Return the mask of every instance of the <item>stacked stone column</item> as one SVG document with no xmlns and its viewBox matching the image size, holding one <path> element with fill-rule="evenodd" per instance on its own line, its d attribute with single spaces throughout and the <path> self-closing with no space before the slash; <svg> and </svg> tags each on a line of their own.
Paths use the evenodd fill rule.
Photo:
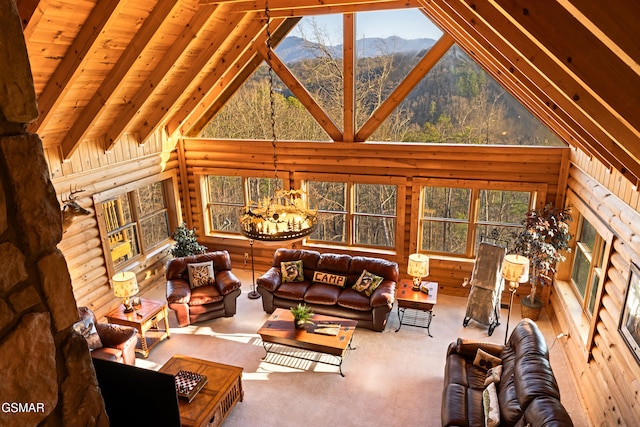
<svg viewBox="0 0 640 427">
<path fill-rule="evenodd" d="M 0 365 L 2 373 L 0 384 L 0 426 L 62 425 L 67 426 L 109 425 L 85 340 L 73 332 L 72 326 L 78 319 L 70 276 L 63 255 L 56 247 L 62 236 L 60 207 L 49 174 L 41 141 L 38 135 L 26 133 L 26 124 L 38 118 L 35 92 L 20 20 L 13 0 L 0 0 L 0 27 L 3 33 L 0 42 Z"/>
</svg>

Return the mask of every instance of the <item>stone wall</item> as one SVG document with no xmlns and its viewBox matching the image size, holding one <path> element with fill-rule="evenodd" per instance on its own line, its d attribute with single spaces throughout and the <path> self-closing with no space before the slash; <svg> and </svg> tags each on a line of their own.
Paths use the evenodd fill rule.
<svg viewBox="0 0 640 427">
<path fill-rule="evenodd" d="M 17 426 L 47 425 L 56 426 L 108 426 L 108 421 L 85 340 L 72 331 L 72 325 L 78 318 L 67 265 L 57 245 L 62 235 L 60 207 L 50 180 L 39 136 L 25 133 L 27 123 L 37 118 L 36 98 L 20 21 L 13 0 L 0 0 L 0 27 L 4 30 L 0 42 L 0 259 L 2 263 L 0 270 L 0 365 L 3 371 L 0 386 L 0 426 Z"/>
</svg>

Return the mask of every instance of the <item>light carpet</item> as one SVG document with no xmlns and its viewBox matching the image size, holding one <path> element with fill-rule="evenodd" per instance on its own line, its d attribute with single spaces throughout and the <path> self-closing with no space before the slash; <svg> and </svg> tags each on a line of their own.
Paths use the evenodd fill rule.
<svg viewBox="0 0 640 427">
<path fill-rule="evenodd" d="M 459 337 L 504 343 L 507 310 L 501 309 L 501 323 L 490 338 L 487 333 L 487 326 L 473 321 L 466 328 L 462 325 L 467 299 L 439 294 L 430 330 L 433 338 L 429 337 L 426 329 L 404 326 L 396 333 L 399 323 L 396 307 L 390 314 L 386 330 L 381 333 L 359 328 L 355 331 L 352 344 L 355 349 L 347 352 L 342 367 L 345 377 L 340 377 L 338 367 L 272 355 L 264 362 L 265 351 L 257 331 L 267 318 L 260 299 L 252 300 L 247 297 L 252 282 L 250 270 L 233 269 L 243 284 L 236 315 L 232 318 L 221 318 L 182 328 L 177 327 L 175 315 L 170 309 L 171 337 L 155 346 L 147 359 L 137 358 L 137 366 L 157 370 L 176 353 L 242 367 L 244 400 L 236 405 L 224 423 L 224 427 L 310 426 L 440 426 L 440 412 L 446 349 L 451 341 Z M 551 348 L 550 359 L 560 387 L 562 400 L 576 426 L 586 426 L 587 422 L 567 369 L 566 360 L 560 346 L 554 344 L 555 336 L 544 312 L 537 323 Z M 156 288 L 146 293 L 143 297 L 165 300 L 164 288 Z M 520 307 L 514 304 L 510 324 L 511 331 L 520 319 Z"/>
</svg>

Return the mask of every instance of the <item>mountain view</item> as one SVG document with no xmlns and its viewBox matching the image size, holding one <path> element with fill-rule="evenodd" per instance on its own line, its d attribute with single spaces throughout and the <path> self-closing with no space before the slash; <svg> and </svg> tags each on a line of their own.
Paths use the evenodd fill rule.
<svg viewBox="0 0 640 427">
<path fill-rule="evenodd" d="M 356 41 L 356 50 L 358 58 L 368 58 L 380 56 L 382 52 L 404 54 L 416 53 L 425 51 L 435 44 L 435 40 L 427 38 L 414 39 L 409 40 L 394 36 L 386 38 L 363 38 Z M 335 58 L 341 59 L 343 54 L 343 44 L 332 46 L 323 46 L 316 42 L 312 42 L 296 36 L 288 36 L 276 47 L 275 51 L 282 61 L 288 64 L 294 63 L 306 59 L 315 59 L 314 53 L 320 52 L 325 49 Z"/>
<path fill-rule="evenodd" d="M 547 146 L 564 144 L 460 49 L 455 44 L 418 84 L 404 100 L 370 137 L 371 141 L 446 143 L 459 144 L 540 145 Z M 362 126 L 376 109 L 381 105 L 435 43 L 434 39 L 426 38 L 408 40 L 397 37 L 383 38 L 362 38 L 356 42 L 355 100 L 357 128 Z M 276 47 L 275 52 L 331 119 L 341 128 L 343 119 L 343 82 L 342 45 L 331 46 L 290 35 Z M 229 101 L 204 130 L 202 136 L 218 138 L 256 139 L 271 139 L 269 87 L 269 71 L 264 63 Z M 326 141 L 330 138 L 290 90 L 274 73 L 273 85 L 277 138 L 291 140 Z"/>
</svg>

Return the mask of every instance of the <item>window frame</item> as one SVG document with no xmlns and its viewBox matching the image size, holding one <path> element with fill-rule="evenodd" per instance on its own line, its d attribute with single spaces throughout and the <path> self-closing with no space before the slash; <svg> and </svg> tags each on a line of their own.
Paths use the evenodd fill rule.
<svg viewBox="0 0 640 427">
<path fill-rule="evenodd" d="M 257 170 L 216 168 L 194 168 L 194 175 L 198 184 L 196 187 L 196 195 L 199 206 L 202 213 L 204 236 L 215 238 L 246 239 L 240 232 L 225 232 L 211 229 L 211 216 L 209 206 L 207 177 L 210 176 L 237 176 L 242 177 L 244 207 L 249 203 L 249 189 L 247 185 L 248 178 L 278 178 L 282 180 L 283 184 L 283 190 L 291 190 L 290 173 L 286 171 L 278 171 L 276 176 L 275 171 Z"/>
<path fill-rule="evenodd" d="M 179 193 L 177 179 L 177 173 L 173 171 L 167 171 L 152 177 L 143 178 L 93 195 L 93 200 L 99 232 L 102 243 L 105 264 L 109 277 L 113 277 L 117 272 L 126 271 L 157 253 L 169 247 L 172 243 L 171 233 L 177 226 L 180 215 L 179 208 Z M 126 194 L 129 199 L 132 211 L 132 222 L 138 230 L 137 235 L 139 242 L 139 253 L 131 258 L 116 265 L 110 256 L 111 252 L 109 241 L 109 234 L 105 221 L 105 214 L 103 208 L 103 203 Z M 162 183 L 165 200 L 165 206 L 162 210 L 166 210 L 169 230 L 169 236 L 149 248 L 145 247 L 142 236 L 142 221 L 148 218 L 161 210 L 143 216 L 139 215 L 138 208 L 138 198 L 136 194 L 136 190 L 158 182 Z"/>
<path fill-rule="evenodd" d="M 412 203 L 410 242 L 410 253 L 427 253 L 435 257 L 466 258 L 471 259 L 475 256 L 478 227 L 489 223 L 482 221 L 478 221 L 478 214 L 481 190 L 525 192 L 531 193 L 529 204 L 529 209 L 542 207 L 547 196 L 548 185 L 543 183 L 532 183 L 500 181 L 430 178 L 413 178 Z M 422 229 L 423 187 L 465 188 L 471 190 L 469 205 L 468 226 L 467 240 L 465 253 L 456 253 L 427 251 L 421 250 Z"/>
<path fill-rule="evenodd" d="M 395 176 L 376 176 L 341 174 L 305 173 L 294 173 L 294 180 L 300 187 L 306 190 L 308 181 L 327 182 L 340 182 L 346 184 L 346 198 L 347 208 L 345 230 L 348 242 L 342 243 L 331 242 L 306 238 L 304 244 L 309 247 L 356 250 L 364 252 L 373 252 L 391 254 L 401 253 L 402 251 L 405 228 L 404 222 L 406 207 L 405 209 L 407 178 Z M 355 233 L 354 226 L 356 217 L 364 215 L 355 211 L 355 194 L 353 190 L 354 184 L 377 185 L 393 185 L 397 186 L 396 203 L 394 247 L 388 247 L 369 245 L 355 244 Z M 376 214 L 363 214 L 370 217 Z"/>
<path fill-rule="evenodd" d="M 576 299 L 581 303 L 581 307 L 584 314 L 588 319 L 592 318 L 594 313 L 597 313 L 597 294 L 604 281 L 604 277 L 606 268 L 602 265 L 594 265 L 594 260 L 600 260 L 604 265 L 605 259 L 606 240 L 600 234 L 594 225 L 582 215 L 578 213 L 578 218 L 574 217 L 577 223 L 576 230 L 574 234 L 574 241 L 569 271 L 569 282 Z M 574 279 L 573 273 L 578 255 L 578 253 L 582 253 L 589 263 L 589 270 L 585 285 L 585 294 L 583 298 Z M 593 246 L 590 253 L 586 254 L 584 247 L 585 245 L 578 239 L 584 228 L 585 221 L 591 226 L 596 233 Z M 593 291 L 592 286 L 594 273 L 598 278 L 598 285 L 596 289 L 596 295 L 593 295 Z M 589 304 L 592 296 L 594 300 L 593 312 L 589 310 Z M 599 274 L 596 270 L 600 270 Z"/>
</svg>

